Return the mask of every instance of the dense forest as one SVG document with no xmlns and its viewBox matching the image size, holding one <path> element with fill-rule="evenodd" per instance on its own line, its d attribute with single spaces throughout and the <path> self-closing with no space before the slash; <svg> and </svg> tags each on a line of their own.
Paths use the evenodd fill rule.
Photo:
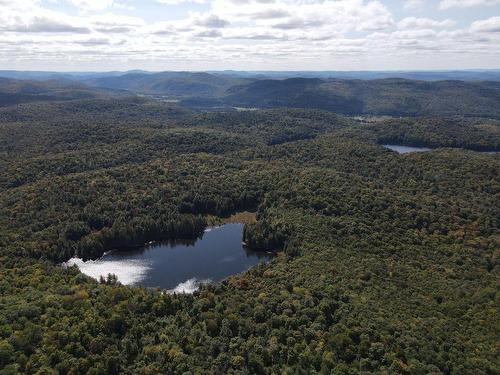
<svg viewBox="0 0 500 375">
<path fill-rule="evenodd" d="M 354 80 L 307 78 L 290 78 L 283 80 L 259 80 L 248 84 L 231 87 L 221 102 L 229 105 L 264 108 L 287 107 L 313 108 L 333 111 L 347 115 L 362 114 L 401 116 L 449 116 L 460 115 L 489 117 L 499 119 L 500 82 L 475 82 L 447 81 L 429 82 L 400 79 Z"/>
<path fill-rule="evenodd" d="M 497 153 L 482 153 L 500 150 L 500 124 L 495 120 L 473 117 L 351 118 L 325 111 L 308 109 L 273 109 L 253 111 L 195 112 L 171 103 L 111 94 L 71 100 L 31 100 L 0 108 L 0 374 L 413 374 L 500 374 L 498 321 L 500 159 Z M 222 218 L 241 211 L 256 211 L 256 222 L 245 226 L 244 239 L 250 247 L 275 251 L 277 255 L 271 261 L 190 294 L 170 294 L 161 290 L 122 286 L 113 276 L 99 282 L 59 263 L 76 255 L 86 259 L 98 257 L 107 250 L 140 244 L 152 240 L 197 236 L 216 217 Z M 381 146 L 386 142 L 437 148 L 427 153 L 399 154 Z"/>
<path fill-rule="evenodd" d="M 93 88 L 83 84 L 69 80 L 63 80 L 59 79 L 40 81 L 9 79 L 0 77 L 0 107 L 23 103 L 47 101 L 65 101 L 81 99 L 107 98 L 121 96 L 130 96 L 131 94 L 114 90 L 113 91 L 106 89 Z"/>
<path fill-rule="evenodd" d="M 254 109 L 289 108 L 317 109 L 331 111 L 345 115 L 369 115 L 445 117 L 461 116 L 500 119 L 500 83 L 498 79 L 490 81 L 484 80 L 461 81 L 455 80 L 415 80 L 396 78 L 374 79 L 347 79 L 323 77 L 319 72 L 318 76 L 269 78 L 265 75 L 241 76 L 235 73 L 175 72 L 150 73 L 146 72 L 129 72 L 124 74 L 74 75 L 53 75 L 50 80 L 24 80 L 0 78 L 0 106 L 18 104 L 27 101 L 82 99 L 101 98 L 108 96 L 140 94 L 169 102 L 178 100 L 183 106 L 198 110 L 230 110 L 235 108 Z"/>
</svg>

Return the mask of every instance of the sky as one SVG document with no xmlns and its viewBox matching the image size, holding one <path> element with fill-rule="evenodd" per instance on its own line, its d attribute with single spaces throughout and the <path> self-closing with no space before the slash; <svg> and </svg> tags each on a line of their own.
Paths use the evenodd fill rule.
<svg viewBox="0 0 500 375">
<path fill-rule="evenodd" d="M 140 69 L 155 71 L 176 70 L 414 70 L 500 69 L 500 0 L 0 0 L 0 69 L 58 71 L 100 71 Z"/>
</svg>

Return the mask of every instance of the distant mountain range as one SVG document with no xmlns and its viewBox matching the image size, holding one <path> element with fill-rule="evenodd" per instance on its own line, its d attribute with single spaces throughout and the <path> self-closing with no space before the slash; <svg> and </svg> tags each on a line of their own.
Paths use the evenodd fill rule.
<svg viewBox="0 0 500 375">
<path fill-rule="evenodd" d="M 0 78 L 0 105 L 10 105 L 26 101 L 55 100 L 65 100 L 120 95 L 144 95 L 163 100 L 175 99 L 187 107 L 203 109 L 229 109 L 235 107 L 258 108 L 315 108 L 351 115 L 366 114 L 400 116 L 453 116 L 457 115 L 500 118 L 500 80 L 452 80 L 416 79 L 391 78 L 373 79 L 332 78 L 327 76 L 336 72 L 323 72 L 321 77 L 306 77 L 311 74 L 321 75 L 320 72 L 297 72 L 298 77 L 287 78 L 287 72 L 259 72 L 260 76 L 254 72 L 168 72 L 154 73 L 138 71 L 131 72 L 91 73 L 4 72 L 0 71 L 0 75 L 9 75 L 17 79 Z M 433 72 L 435 79 L 440 74 L 482 77 L 500 75 L 500 71 L 462 71 L 458 72 Z M 382 72 L 341 72 L 346 75 L 367 74 L 390 74 Z M 419 72 L 404 74 L 425 74 Z M 273 78 L 265 78 L 268 73 Z"/>
<path fill-rule="evenodd" d="M 259 80 L 246 85 L 233 87 L 228 90 L 228 95 L 220 101 L 233 106 L 266 108 L 279 107 L 317 108 L 345 114 L 365 114 L 403 116 L 415 116 L 430 115 L 449 116 L 458 115 L 496 117 L 500 116 L 500 82 L 479 82 L 445 81 L 430 82 L 401 79 L 359 80 L 322 79 L 314 78 L 294 78 L 283 80 Z"/>
<path fill-rule="evenodd" d="M 470 70 L 415 71 L 300 71 L 239 71 L 231 70 L 199 72 L 150 72 L 142 70 L 133 70 L 122 72 L 118 71 L 102 72 L 60 72 L 24 71 L 0 70 L 0 77 L 22 79 L 43 79 L 66 78 L 80 80 L 114 77 L 140 75 L 154 75 L 173 76 L 203 73 L 230 78 L 269 79 L 304 78 L 316 78 L 363 79 L 374 79 L 397 78 L 430 81 L 451 80 L 474 81 L 500 81 L 500 69 L 472 69 Z"/>
<path fill-rule="evenodd" d="M 318 78 L 329 79 L 333 78 L 344 79 L 376 79 L 397 78 L 428 81 L 452 80 L 475 81 L 500 81 L 500 69 L 496 70 L 493 69 L 489 70 L 466 70 L 444 71 L 225 71 L 221 72 L 215 71 L 208 73 L 229 75 L 239 77 L 266 79 L 307 78 Z"/>
<path fill-rule="evenodd" d="M 178 72 L 146 73 L 140 73 L 136 72 L 117 76 L 111 76 L 86 78 L 81 78 L 80 82 L 84 83 L 90 86 L 103 88 L 128 90 L 136 93 L 154 95 L 159 95 L 175 97 L 190 97 L 194 96 L 203 97 L 216 97 L 223 96 L 228 89 L 236 85 L 241 85 L 252 82 L 254 79 L 234 77 L 227 75 L 219 75 L 206 73 Z"/>
</svg>

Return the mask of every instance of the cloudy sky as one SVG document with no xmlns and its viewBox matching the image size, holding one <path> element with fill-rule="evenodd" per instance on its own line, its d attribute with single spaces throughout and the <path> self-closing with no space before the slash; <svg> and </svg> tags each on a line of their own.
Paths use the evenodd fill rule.
<svg viewBox="0 0 500 375">
<path fill-rule="evenodd" d="M 0 0 L 0 69 L 77 71 L 88 70 L 121 70 L 136 69 L 159 70 L 364 70 L 500 68 L 500 0 L 214 0 Z"/>
</svg>

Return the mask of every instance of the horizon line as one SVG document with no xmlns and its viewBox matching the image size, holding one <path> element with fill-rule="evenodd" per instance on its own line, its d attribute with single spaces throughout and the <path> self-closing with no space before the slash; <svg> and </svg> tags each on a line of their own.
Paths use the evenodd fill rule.
<svg viewBox="0 0 500 375">
<path fill-rule="evenodd" d="M 34 70 L 24 69 L 20 70 L 12 69 L 0 69 L 0 72 L 19 72 L 42 73 L 65 73 L 69 74 L 88 73 L 124 73 L 137 71 L 140 72 L 161 73 L 165 72 L 180 73 L 208 73 L 231 72 L 265 73 L 421 73 L 430 73 L 467 72 L 487 72 L 500 71 L 500 67 L 498 68 L 484 68 L 448 69 L 402 69 L 376 70 L 291 70 L 256 70 L 234 69 L 223 69 L 219 70 L 215 69 L 201 70 L 149 70 L 137 68 L 136 69 L 120 70 L 70 70 L 66 71 L 62 70 Z"/>
</svg>

